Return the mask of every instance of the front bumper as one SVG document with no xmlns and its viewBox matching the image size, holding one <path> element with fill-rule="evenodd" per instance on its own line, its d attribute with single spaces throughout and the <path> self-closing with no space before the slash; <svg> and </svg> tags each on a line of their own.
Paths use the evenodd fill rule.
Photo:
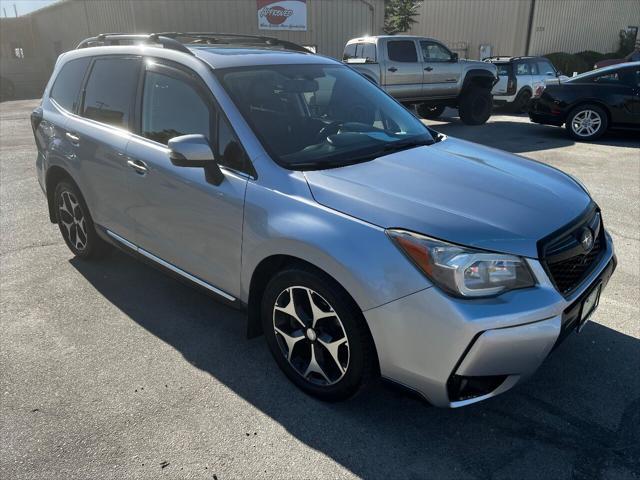
<svg viewBox="0 0 640 480">
<path fill-rule="evenodd" d="M 528 260 L 538 280 L 536 287 L 508 292 L 497 297 L 471 300 L 450 297 L 434 286 L 395 301 L 364 312 L 376 345 L 382 376 L 417 392 L 434 405 L 444 407 L 459 407 L 486 399 L 506 391 L 535 372 L 557 343 L 573 330 L 570 319 L 575 319 L 576 307 L 595 284 L 601 282 L 604 288 L 616 265 L 611 238 L 606 234 L 606 250 L 597 266 L 579 288 L 567 299 L 554 288 L 538 260 Z"/>
<path fill-rule="evenodd" d="M 531 121 L 536 123 L 560 126 L 564 124 L 565 120 L 562 110 L 549 104 L 549 102 L 539 98 L 535 98 L 530 101 L 528 111 L 529 117 Z"/>
</svg>

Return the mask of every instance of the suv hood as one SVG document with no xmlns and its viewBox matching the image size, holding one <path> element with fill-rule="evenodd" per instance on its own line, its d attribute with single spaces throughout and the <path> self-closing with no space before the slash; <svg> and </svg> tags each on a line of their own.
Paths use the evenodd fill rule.
<svg viewBox="0 0 640 480">
<path fill-rule="evenodd" d="M 549 166 L 501 151 L 449 137 L 439 143 L 390 154 L 371 161 L 339 168 L 304 172 L 312 194 L 316 201 L 325 206 L 383 228 L 402 228 L 458 244 L 534 258 L 538 256 L 537 241 L 566 225 L 581 214 L 592 203 L 589 195 L 569 176 Z"/>
</svg>

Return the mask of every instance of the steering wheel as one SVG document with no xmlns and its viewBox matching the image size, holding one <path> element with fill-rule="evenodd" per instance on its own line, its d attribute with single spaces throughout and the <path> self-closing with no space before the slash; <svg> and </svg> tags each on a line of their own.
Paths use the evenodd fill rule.
<svg viewBox="0 0 640 480">
<path fill-rule="evenodd" d="M 344 122 L 340 121 L 332 121 L 332 122 L 324 126 L 317 134 L 315 138 L 315 143 L 320 143 L 326 139 L 330 135 L 337 133 Z"/>
</svg>

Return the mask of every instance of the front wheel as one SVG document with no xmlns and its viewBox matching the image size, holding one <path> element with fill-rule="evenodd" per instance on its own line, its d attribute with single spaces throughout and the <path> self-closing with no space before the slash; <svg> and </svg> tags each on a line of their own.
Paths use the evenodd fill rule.
<svg viewBox="0 0 640 480">
<path fill-rule="evenodd" d="M 567 130 L 570 136 L 576 140 L 589 141 L 594 140 L 602 136 L 606 130 L 608 125 L 608 118 L 605 111 L 600 107 L 596 105 L 583 105 L 577 107 L 571 111 L 567 118 L 566 125 Z"/>
<path fill-rule="evenodd" d="M 263 330 L 270 350 L 279 367 L 294 384 L 307 393 L 326 401 L 339 401 L 353 396 L 373 378 L 376 366 L 373 342 L 360 311 L 343 289 L 327 276 L 310 268 L 302 266 L 283 271 L 275 275 L 266 287 L 263 297 L 261 311 Z"/>
<path fill-rule="evenodd" d="M 492 111 L 492 95 L 489 89 L 476 86 L 471 86 L 464 91 L 461 95 L 458 107 L 460 118 L 465 124 L 472 125 L 480 125 L 486 123 L 490 116 Z"/>
<path fill-rule="evenodd" d="M 445 105 L 432 105 L 427 103 L 423 103 L 418 105 L 416 110 L 418 114 L 421 118 L 430 119 L 438 119 L 445 109 Z"/>
</svg>

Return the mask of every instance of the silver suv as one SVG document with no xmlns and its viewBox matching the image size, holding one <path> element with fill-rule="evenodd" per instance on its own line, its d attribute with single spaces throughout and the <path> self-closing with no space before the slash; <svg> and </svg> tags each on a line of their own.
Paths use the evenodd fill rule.
<svg viewBox="0 0 640 480">
<path fill-rule="evenodd" d="M 569 79 L 561 74 L 549 60 L 543 57 L 491 57 L 484 60 L 497 66 L 499 78 L 492 91 L 494 104 L 498 106 L 506 106 L 519 113 L 527 110 L 530 101 L 534 96 L 539 96 L 547 82 L 552 81 L 557 82 L 561 79 Z"/>
<path fill-rule="evenodd" d="M 37 148 L 37 175 L 48 201 L 49 213 L 71 251 L 82 260 L 98 259 L 115 246 L 187 281 L 218 299 L 248 311 L 248 336 L 263 334 L 279 368 L 301 389 L 326 401 L 348 398 L 379 375 L 414 390 L 437 406 L 459 407 L 502 393 L 532 374 L 564 336 L 585 326 L 616 264 L 612 242 L 603 225 L 601 211 L 578 181 L 549 166 L 443 135 L 428 128 L 388 94 L 342 63 L 261 39 L 221 39 L 221 35 L 193 34 L 106 35 L 88 40 L 59 58 L 42 100 L 31 116 Z"/>
</svg>

